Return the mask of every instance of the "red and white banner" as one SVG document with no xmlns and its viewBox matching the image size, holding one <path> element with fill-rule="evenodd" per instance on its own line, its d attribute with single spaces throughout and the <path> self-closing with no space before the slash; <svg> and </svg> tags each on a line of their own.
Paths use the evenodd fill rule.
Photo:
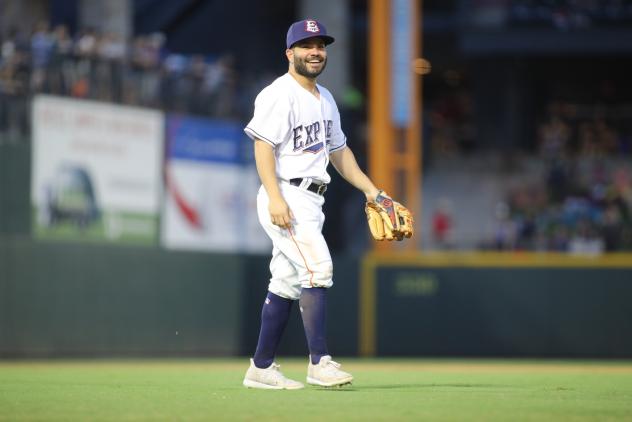
<svg viewBox="0 0 632 422">
<path fill-rule="evenodd" d="M 169 116 L 167 120 L 167 158 L 165 172 L 165 203 L 162 224 L 162 243 L 166 248 L 234 252 L 269 252 L 272 245 L 257 221 L 256 206 L 256 194 L 260 184 L 254 163 L 244 158 L 244 148 L 252 148 L 252 144 L 244 135 L 240 126 L 236 124 L 182 116 Z"/>
</svg>

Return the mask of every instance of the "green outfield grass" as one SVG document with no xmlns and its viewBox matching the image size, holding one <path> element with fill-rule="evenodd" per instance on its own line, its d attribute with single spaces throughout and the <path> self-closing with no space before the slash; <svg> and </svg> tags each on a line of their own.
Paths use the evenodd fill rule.
<svg viewBox="0 0 632 422">
<path fill-rule="evenodd" d="M 409 421 L 432 420 L 468 421 L 587 421 L 632 420 L 632 361 L 428 360 L 366 360 L 341 358 L 344 367 L 355 375 L 353 386 L 340 389 L 307 388 L 296 391 L 266 391 L 246 389 L 240 385 L 247 366 L 247 359 L 172 360 L 18 361 L 0 361 L 0 421 L 204 421 L 233 420 L 269 421 Z M 281 369 L 289 376 L 304 381 L 306 364 L 301 360 L 280 358 Z"/>
</svg>

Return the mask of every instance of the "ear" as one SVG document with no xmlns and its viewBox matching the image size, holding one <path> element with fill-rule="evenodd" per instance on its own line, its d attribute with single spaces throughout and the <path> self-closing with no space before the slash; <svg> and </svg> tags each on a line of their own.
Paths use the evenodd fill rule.
<svg viewBox="0 0 632 422">
<path fill-rule="evenodd" d="M 286 49 L 285 53 L 287 58 L 290 63 L 293 63 L 293 55 L 294 57 L 293 50 L 291 49 Z"/>
</svg>

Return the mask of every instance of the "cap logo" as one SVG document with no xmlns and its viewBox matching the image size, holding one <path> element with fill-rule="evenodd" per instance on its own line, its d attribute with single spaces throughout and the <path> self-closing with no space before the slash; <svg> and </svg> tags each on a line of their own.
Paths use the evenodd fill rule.
<svg viewBox="0 0 632 422">
<path fill-rule="evenodd" d="M 306 20 L 305 23 L 305 30 L 309 32 L 315 33 L 319 33 L 320 32 L 320 28 L 318 26 L 317 22 L 313 20 Z"/>
</svg>

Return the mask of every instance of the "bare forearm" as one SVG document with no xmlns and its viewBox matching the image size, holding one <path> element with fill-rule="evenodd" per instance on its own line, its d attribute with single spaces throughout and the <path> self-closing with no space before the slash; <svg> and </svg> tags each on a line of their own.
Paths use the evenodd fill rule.
<svg viewBox="0 0 632 422">
<path fill-rule="evenodd" d="M 369 178 L 359 167 L 352 151 L 347 147 L 335 152 L 330 155 L 330 160 L 340 175 L 352 185 L 364 193 L 369 200 L 374 200 L 378 193 L 378 190 Z"/>
<path fill-rule="evenodd" d="M 255 158 L 257 170 L 261 181 L 268 195 L 269 199 L 268 210 L 270 214 L 270 219 L 272 223 L 278 226 L 289 229 L 291 227 L 293 215 L 282 195 L 279 186 L 276 174 L 276 161 L 273 147 L 263 141 L 257 140 L 255 143 Z"/>
<path fill-rule="evenodd" d="M 264 142 L 257 140 L 255 143 L 254 147 L 256 166 L 262 184 L 270 197 L 280 197 L 281 195 L 276 175 L 276 166 L 274 150 L 271 146 Z"/>
</svg>

